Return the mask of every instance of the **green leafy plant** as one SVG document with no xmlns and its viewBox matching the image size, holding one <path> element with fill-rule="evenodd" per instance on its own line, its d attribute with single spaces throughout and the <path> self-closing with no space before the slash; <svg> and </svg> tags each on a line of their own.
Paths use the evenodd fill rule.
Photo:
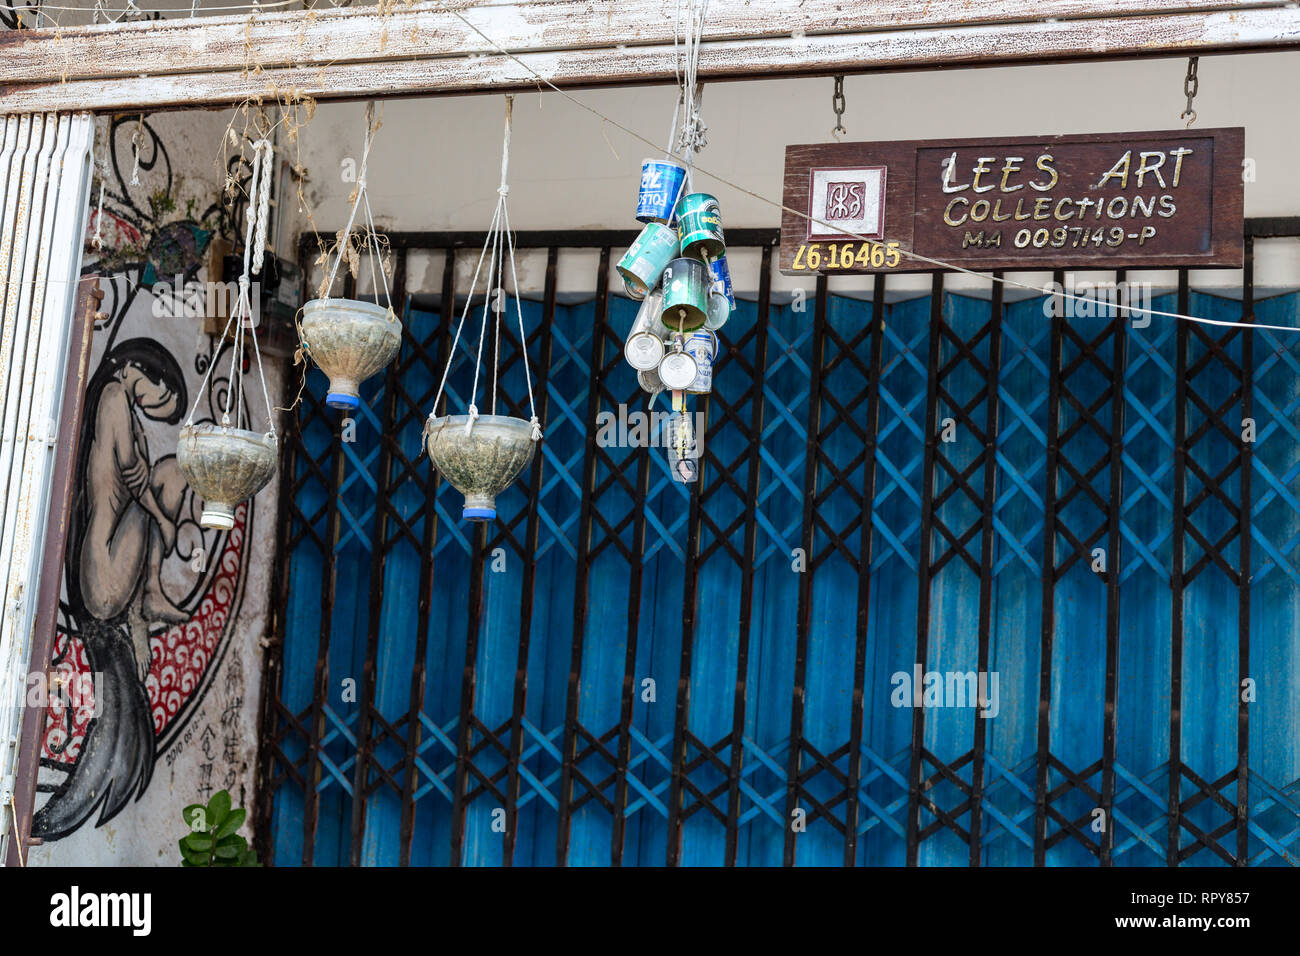
<svg viewBox="0 0 1300 956">
<path fill-rule="evenodd" d="M 182 816 L 191 833 L 178 841 L 182 859 L 182 867 L 260 867 L 255 852 L 237 831 L 246 818 L 246 810 L 242 808 L 232 809 L 230 793 L 224 789 L 212 795 L 207 804 L 193 804 L 184 808 Z"/>
</svg>

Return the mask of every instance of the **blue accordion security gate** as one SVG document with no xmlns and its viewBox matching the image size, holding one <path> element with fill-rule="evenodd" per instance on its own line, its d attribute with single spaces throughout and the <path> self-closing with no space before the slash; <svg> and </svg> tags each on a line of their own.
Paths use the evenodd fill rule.
<svg viewBox="0 0 1300 956">
<path fill-rule="evenodd" d="M 461 524 L 458 497 L 417 453 L 455 316 L 454 260 L 476 252 L 481 235 L 392 234 L 399 302 L 413 251 L 445 257 L 440 312 L 409 306 L 400 360 L 369 386 L 351 435 L 321 400 L 315 371 L 285 445 L 276 626 L 265 670 L 258 838 L 276 864 L 338 864 L 1295 864 L 1300 833 L 1300 722 L 1295 707 L 1300 658 L 1290 624 L 1300 610 L 1300 339 L 1104 314 L 1046 318 L 1041 297 L 1013 303 L 946 293 L 939 273 L 928 296 L 890 303 L 882 275 L 869 302 L 839 297 L 824 277 L 810 298 L 779 307 L 770 297 L 774 231 L 736 231 L 729 244 L 761 251 L 759 276 L 737 276 L 737 287 L 759 289 L 724 328 L 696 490 L 671 482 L 663 450 L 597 441 L 601 413 L 646 406 L 620 348 L 636 305 L 609 293 L 610 255 L 633 238 L 621 233 L 519 233 L 521 247 L 546 250 L 546 287 L 524 314 L 546 436 L 535 463 L 499 501 L 500 521 L 484 527 Z M 1255 299 L 1250 256 L 1255 241 L 1300 234 L 1297 221 L 1250 221 L 1242 302 L 1193 292 L 1186 271 L 1155 307 L 1214 317 L 1300 325 L 1295 293 Z M 896 706 L 896 689 L 922 672 L 997 674 L 997 710 Z M 573 248 L 599 254 L 593 301 L 562 305 L 556 267 Z M 521 343 L 503 329 L 504 394 L 522 397 Z M 469 382 L 452 373 L 453 403 Z"/>
</svg>

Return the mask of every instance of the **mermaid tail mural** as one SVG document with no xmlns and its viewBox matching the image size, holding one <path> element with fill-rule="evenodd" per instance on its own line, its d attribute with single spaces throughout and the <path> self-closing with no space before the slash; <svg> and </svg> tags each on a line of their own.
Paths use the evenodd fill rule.
<svg viewBox="0 0 1300 956">
<path fill-rule="evenodd" d="M 53 842 L 92 822 L 96 827 L 113 819 L 147 791 L 159 757 L 184 729 L 210 684 L 229 644 L 229 633 L 242 599 L 254 503 L 243 503 L 229 532 L 204 531 L 197 522 L 203 504 L 188 487 L 171 451 L 191 394 L 209 365 L 225 353 L 226 343 L 200 336 L 195 318 L 166 315 L 173 290 L 153 292 L 154 282 L 196 278 L 211 233 L 190 220 L 157 223 L 158 202 L 140 202 L 123 178 L 114 152 L 117 183 L 103 214 L 112 217 L 114 233 L 129 240 L 124 253 L 104 249 L 94 271 L 106 266 L 114 273 L 101 281 L 109 308 L 94 332 L 91 376 L 86 393 L 64 572 L 64 591 L 52 665 L 68 686 L 93 686 L 93 695 L 79 703 L 52 699 L 44 731 L 33 834 Z M 164 148 L 146 123 L 150 148 L 141 166 L 161 169 L 172 184 Z M 216 381 L 211 401 L 224 401 L 225 381 Z M 120 121 L 114 121 L 110 139 L 116 150 Z M 214 408 L 199 411 L 198 418 L 214 418 Z"/>
</svg>

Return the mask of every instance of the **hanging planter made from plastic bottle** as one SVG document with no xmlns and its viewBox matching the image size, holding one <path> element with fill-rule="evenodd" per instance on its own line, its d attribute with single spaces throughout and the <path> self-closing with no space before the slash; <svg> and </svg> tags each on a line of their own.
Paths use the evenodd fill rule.
<svg viewBox="0 0 1300 956">
<path fill-rule="evenodd" d="M 402 326 L 393 309 L 381 251 L 368 198 L 367 177 L 368 157 L 379 123 L 373 119 L 372 101 L 367 107 L 364 148 L 350 216 L 346 227 L 340 235 L 333 262 L 316 298 L 304 304 L 299 330 L 303 349 L 330 379 L 325 402 L 331 407 L 351 412 L 360 406 L 359 384 L 391 363 L 400 349 Z M 377 294 L 382 287 L 385 304 L 329 296 L 340 265 L 348 255 L 354 222 L 362 205 L 365 212 L 366 242 L 373 286 Z"/>
<path fill-rule="evenodd" d="M 424 434 L 425 445 L 436 470 L 466 497 L 462 515 L 468 521 L 489 521 L 496 518 L 495 500 L 528 465 L 543 431 L 536 414 L 527 351 L 507 202 L 509 188 L 507 182 L 513 96 L 507 96 L 501 174 L 497 205 L 483 247 Z M 508 310 L 504 303 L 503 272 L 508 255 L 519 330 L 519 341 L 528 394 L 530 420 L 496 414 L 498 362 L 492 359 L 491 414 L 480 415 L 476 402 L 490 311 L 495 315 L 495 341 L 499 348 L 501 313 Z M 474 378 L 465 415 L 438 415 L 438 410 L 485 260 L 489 260 Z"/>
<path fill-rule="evenodd" d="M 249 275 L 261 272 L 265 247 L 272 166 L 271 142 L 264 138 L 253 144 L 247 225 L 238 297 L 220 340 L 233 339 L 226 394 L 220 423 L 194 421 L 194 416 L 205 391 L 210 389 L 213 368 L 218 364 L 216 355 L 207 368 L 187 420 L 180 430 L 176 454 L 177 463 L 192 489 L 204 500 L 199 526 L 208 529 L 233 529 L 235 507 L 265 486 L 275 472 L 278 444 L 252 313 Z M 236 427 L 244 418 L 242 360 L 246 326 L 251 333 L 252 346 L 268 416 L 266 433 Z"/>
</svg>

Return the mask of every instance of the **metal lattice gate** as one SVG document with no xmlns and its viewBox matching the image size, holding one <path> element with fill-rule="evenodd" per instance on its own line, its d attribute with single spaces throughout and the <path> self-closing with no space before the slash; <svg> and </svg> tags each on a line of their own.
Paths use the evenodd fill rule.
<svg viewBox="0 0 1300 956">
<path fill-rule="evenodd" d="M 459 522 L 459 497 L 416 455 L 451 337 L 456 250 L 477 250 L 481 235 L 394 233 L 397 302 L 415 254 L 444 257 L 440 312 L 408 308 L 402 355 L 369 389 L 350 442 L 313 374 L 285 444 L 276 631 L 265 681 L 259 836 L 276 863 L 578 864 L 1294 864 L 1300 831 L 1300 718 L 1294 704 L 1300 661 L 1290 623 L 1300 606 L 1295 550 L 1300 543 L 1300 339 L 1103 314 L 1045 317 L 1043 301 L 947 295 L 939 273 L 928 296 L 890 302 L 888 279 L 878 276 L 869 302 L 838 296 L 824 277 L 806 303 L 771 301 L 773 232 L 729 233 L 732 249 L 756 248 L 760 274 L 736 282 L 759 291 L 724 328 L 697 492 L 671 482 L 662 450 L 597 441 L 601 413 L 645 404 L 620 350 L 635 304 L 609 294 L 610 256 L 633 238 L 621 233 L 519 233 L 520 247 L 546 250 L 545 289 L 524 314 L 547 435 L 535 463 L 499 501 L 500 521 L 478 528 Z M 1155 308 L 1300 326 L 1295 293 L 1255 300 L 1251 260 L 1255 240 L 1300 234 L 1300 222 L 1249 222 L 1243 301 L 1192 292 L 1186 271 Z M 998 675 L 998 708 L 897 706 L 897 691 L 919 667 L 925 673 Z M 598 255 L 594 301 L 566 305 L 557 288 L 558 263 L 577 249 Z M 504 393 L 523 395 L 518 341 L 503 328 Z"/>
</svg>

